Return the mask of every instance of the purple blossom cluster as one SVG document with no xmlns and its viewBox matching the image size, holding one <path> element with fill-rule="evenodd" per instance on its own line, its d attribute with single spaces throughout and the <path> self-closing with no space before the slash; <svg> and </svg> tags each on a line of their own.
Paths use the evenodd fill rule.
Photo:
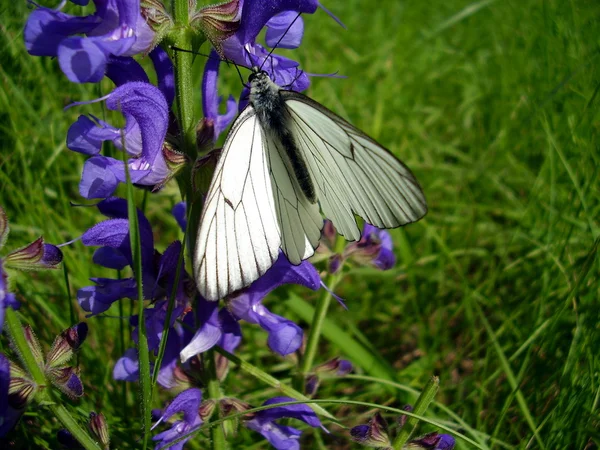
<svg viewBox="0 0 600 450">
<path fill-rule="evenodd" d="M 242 413 L 243 426 L 264 436 L 275 449 L 299 449 L 300 430 L 277 421 L 281 419 L 297 419 L 315 428 L 323 426 L 311 408 L 302 404 L 274 406 L 249 414 L 250 405 L 236 399 L 202 400 L 203 368 L 200 355 L 217 346 L 233 354 L 243 342 L 241 321 L 261 327 L 267 334 L 267 346 L 281 357 L 302 351 L 303 331 L 298 324 L 271 311 L 263 302 L 274 289 L 291 283 L 315 291 L 324 286 L 319 272 L 308 260 L 294 267 L 282 253 L 267 273 L 248 287 L 229 296 L 222 306 L 201 297 L 186 269 L 185 242 L 177 240 L 158 250 L 157 229 L 141 210 L 137 210 L 142 272 L 137 274 L 131 242 L 127 201 L 114 195 L 121 184 L 126 183 L 128 175 L 134 185 L 157 193 L 185 167 L 193 165 L 190 156 L 179 150 L 182 130 L 172 110 L 176 94 L 173 62 L 161 42 L 170 19 L 155 0 L 149 2 L 154 9 L 142 10 L 139 2 L 126 0 L 94 0 L 95 12 L 87 16 L 73 16 L 56 9 L 37 6 L 28 18 L 23 36 L 30 55 L 55 57 L 68 80 L 77 83 L 97 83 L 107 78 L 115 86 L 109 94 L 97 100 L 83 100 L 70 105 L 79 109 L 103 101 L 106 109 L 122 116 L 120 127 L 89 113 L 80 115 L 69 129 L 66 141 L 68 149 L 86 156 L 78 191 L 86 199 L 98 199 L 97 209 L 106 219 L 86 230 L 80 238 L 84 246 L 95 247 L 93 263 L 120 273 L 116 278 L 94 277 L 91 285 L 77 290 L 78 305 L 91 317 L 106 314 L 115 303 L 123 299 L 137 299 L 140 287 L 147 305 L 142 316 L 128 317 L 134 343 L 139 341 L 139 324 L 144 323 L 150 352 L 157 356 L 163 342 L 165 350 L 158 369 L 158 384 L 179 393 L 160 414 L 155 427 L 168 426 L 153 437 L 159 448 L 181 449 L 188 438 L 178 440 L 202 426 L 215 408 Z M 295 60 L 269 53 L 274 46 L 293 50 L 301 44 L 305 26 L 299 13 L 313 13 L 321 6 L 317 0 L 233 0 L 198 10 L 191 18 L 214 47 L 205 65 L 201 90 L 203 115 L 197 129 L 205 131 L 212 146 L 247 102 L 247 88 L 242 89 L 237 100 L 231 94 L 224 104 L 217 88 L 221 58 L 246 67 L 260 66 L 281 86 L 301 92 L 309 86 L 310 79 Z M 327 222 L 320 252 L 329 258 L 329 273 L 339 272 L 347 260 L 387 270 L 395 264 L 390 234 L 366 224 L 360 241 L 347 245 L 342 253 L 333 252 L 335 232 Z M 60 251 L 39 241 L 0 260 L 0 328 L 5 307 L 17 305 L 14 296 L 9 293 L 4 269 L 19 259 L 30 259 L 29 265 L 54 266 L 60 261 Z M 141 377 L 137 349 L 129 348 L 112 369 L 115 380 L 136 381 Z M 316 367 L 306 383 L 311 396 L 316 392 L 319 372 L 328 371 L 342 375 L 352 370 L 349 362 L 338 358 Z M 99 440 L 108 442 L 104 416 L 92 414 L 89 425 Z M 6 358 L 0 354 L 0 396 L 6 396 L 9 377 Z M 186 202 L 175 205 L 173 215 L 184 233 L 188 218 Z M 227 373 L 227 360 L 217 357 L 217 375 L 221 380 Z M 7 234 L 6 218 L 0 208 L 0 248 Z M 295 400 L 286 396 L 265 400 L 263 407 Z M 66 390 L 76 390 L 76 382 L 61 372 Z M 154 73 L 147 73 L 139 60 L 149 56 Z M 3 419 L 0 435 L 9 429 L 16 419 Z M 121 159 L 105 154 L 107 147 L 122 152 Z M 0 417 L 14 418 L 1 401 Z M 265 47 L 256 40 L 266 27 Z"/>
</svg>

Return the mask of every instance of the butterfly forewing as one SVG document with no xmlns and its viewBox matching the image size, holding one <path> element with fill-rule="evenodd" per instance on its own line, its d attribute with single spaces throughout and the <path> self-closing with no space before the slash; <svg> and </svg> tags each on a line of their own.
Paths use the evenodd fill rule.
<svg viewBox="0 0 600 450">
<path fill-rule="evenodd" d="M 248 285 L 266 272 L 276 259 L 281 245 L 279 226 L 277 221 L 271 177 L 264 148 L 264 136 L 252 107 L 248 106 L 237 119 L 227 138 L 205 201 L 194 253 L 194 272 L 199 291 L 206 299 L 215 300 Z"/>
</svg>

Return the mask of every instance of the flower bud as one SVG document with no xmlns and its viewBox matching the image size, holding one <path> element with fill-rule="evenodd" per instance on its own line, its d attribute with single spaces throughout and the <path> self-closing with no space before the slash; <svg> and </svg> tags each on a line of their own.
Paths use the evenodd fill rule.
<svg viewBox="0 0 600 450">
<path fill-rule="evenodd" d="M 104 449 L 109 449 L 110 440 L 108 424 L 106 420 L 104 415 L 101 413 L 90 412 L 89 428 L 93 435 L 99 442 Z"/>
<path fill-rule="evenodd" d="M 312 398 L 316 393 L 320 383 L 320 378 L 316 375 L 313 374 L 306 377 L 304 391 L 307 396 Z"/>
<path fill-rule="evenodd" d="M 219 158 L 221 155 L 221 149 L 216 149 L 197 159 L 192 170 L 193 191 L 202 194 L 207 192 L 210 185 L 215 168 Z"/>
<path fill-rule="evenodd" d="M 160 190 L 174 177 L 180 172 L 183 167 L 187 164 L 188 160 L 186 155 L 178 150 L 169 142 L 165 141 L 162 147 L 162 154 L 169 169 L 168 174 L 159 182 L 151 187 L 151 192 L 156 192 Z M 143 185 L 135 185 L 143 188 Z"/>
<path fill-rule="evenodd" d="M 434 432 L 413 440 L 408 443 L 407 448 L 416 449 L 446 450 L 450 450 L 454 448 L 455 443 L 455 439 L 451 435 L 445 434 L 441 434 Z"/>
<path fill-rule="evenodd" d="M 393 244 L 389 232 L 377 228 L 369 224 L 365 224 L 360 240 L 347 246 L 344 252 L 344 257 L 347 258 L 351 257 L 360 264 L 375 266 L 381 270 L 387 270 L 393 267 L 395 263 L 395 256 L 393 252 Z"/>
<path fill-rule="evenodd" d="M 229 360 L 225 357 L 219 354 L 218 353 L 215 357 L 216 374 L 219 381 L 224 381 L 227 375 L 229 367 Z"/>
<path fill-rule="evenodd" d="M 30 349 L 33 355 L 35 360 L 39 367 L 44 367 L 44 359 L 42 349 L 38 340 L 35 334 L 32 329 L 29 325 L 25 325 L 23 328 L 24 335 Z"/>
<path fill-rule="evenodd" d="M 196 142 L 199 155 L 207 152 L 212 149 L 215 139 L 214 120 L 210 118 L 205 117 L 199 121 L 196 128 Z"/>
<path fill-rule="evenodd" d="M 202 32 L 209 40 L 219 55 L 224 58 L 222 46 L 222 42 L 233 35 L 238 30 L 240 23 L 241 9 L 239 0 L 231 0 L 219 4 L 207 6 L 201 9 L 192 16 L 190 23 L 194 28 Z"/>
<path fill-rule="evenodd" d="M 398 424 L 400 428 L 404 426 L 408 418 L 408 416 L 403 414 L 404 415 L 400 415 L 398 419 Z M 404 411 L 411 412 L 413 411 L 413 407 L 412 406 L 407 404 L 402 408 Z"/>
<path fill-rule="evenodd" d="M 55 246 L 48 244 L 44 244 L 43 238 L 40 237 L 35 241 L 27 245 L 8 254 L 4 260 L 6 267 L 14 269 L 28 271 L 44 269 L 57 269 L 62 259 L 62 252 Z"/>
<path fill-rule="evenodd" d="M 379 413 L 376 413 L 366 425 L 359 425 L 351 429 L 350 432 L 352 439 L 356 442 L 369 447 L 382 448 L 388 448 L 392 445 L 387 432 L 387 423 Z"/>
<path fill-rule="evenodd" d="M 62 332 L 55 340 L 50 350 L 47 355 L 46 360 L 47 366 L 52 368 L 61 366 L 67 363 L 82 344 L 87 336 L 88 328 L 86 323 L 82 322 Z"/>
<path fill-rule="evenodd" d="M 167 11 L 166 7 L 161 1 L 157 0 L 144 0 L 141 4 L 141 14 L 149 25 L 156 31 L 156 29 L 165 24 L 170 24 L 173 22 L 171 17 Z"/>
<path fill-rule="evenodd" d="M 202 421 L 204 422 L 208 421 L 214 412 L 216 407 L 216 400 L 212 399 L 209 399 L 203 402 L 202 402 L 198 410 L 198 413 Z"/>
<path fill-rule="evenodd" d="M 341 255 L 337 254 L 332 254 L 329 259 L 328 264 L 328 272 L 332 274 L 333 274 L 337 273 L 342 265 L 343 261 L 343 259 Z"/>
<path fill-rule="evenodd" d="M 66 367 L 62 368 L 51 368 L 46 371 L 46 374 L 55 386 L 72 399 L 74 399 L 83 396 L 83 385 L 77 373 L 77 369 L 70 367 Z"/>
<path fill-rule="evenodd" d="M 0 249 L 3 247 L 8 237 L 9 231 L 9 224 L 8 219 L 4 210 L 0 205 Z"/>
<path fill-rule="evenodd" d="M 68 449 L 78 450 L 82 448 L 79 442 L 68 430 L 64 429 L 60 429 L 57 433 L 57 441 L 63 446 Z"/>
<path fill-rule="evenodd" d="M 220 400 L 220 408 L 223 416 L 226 417 L 237 413 L 244 412 L 251 408 L 251 405 L 236 398 L 225 398 Z M 223 430 L 227 436 L 236 436 L 240 421 L 240 417 L 235 417 L 223 422 Z"/>
<path fill-rule="evenodd" d="M 338 376 L 343 376 L 348 374 L 353 370 L 353 366 L 349 361 L 336 357 L 329 361 L 315 367 L 314 372 L 317 373 L 329 373 L 334 374 Z"/>
<path fill-rule="evenodd" d="M 33 381 L 26 377 L 12 377 L 12 373 L 9 383 L 8 398 L 8 404 L 15 409 L 22 409 L 32 400 L 37 390 L 37 386 Z"/>
</svg>

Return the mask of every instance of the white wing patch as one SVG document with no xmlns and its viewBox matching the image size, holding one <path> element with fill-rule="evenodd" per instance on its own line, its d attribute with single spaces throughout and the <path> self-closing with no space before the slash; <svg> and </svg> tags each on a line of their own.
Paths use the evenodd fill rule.
<svg viewBox="0 0 600 450">
<path fill-rule="evenodd" d="M 384 148 L 353 126 L 316 102 L 296 92 L 281 91 L 292 118 L 292 127 L 297 146 L 305 158 L 324 215 L 331 220 L 338 231 L 346 238 L 354 241 L 361 238 L 354 214 L 358 214 L 369 223 L 380 228 L 393 228 L 418 220 L 426 214 L 427 210 L 425 198 L 415 178 L 409 169 Z"/>
<path fill-rule="evenodd" d="M 208 300 L 217 300 L 232 292 L 248 285 L 266 272 L 277 259 L 281 242 L 279 227 L 277 220 L 272 182 L 263 134 L 253 108 L 249 105 L 236 120 L 226 140 L 205 201 L 195 248 L 193 266 L 199 292 Z"/>
<path fill-rule="evenodd" d="M 268 155 L 270 162 L 271 177 L 275 202 L 276 211 L 281 234 L 281 248 L 291 263 L 297 265 L 314 254 L 319 242 L 323 225 L 323 221 L 318 204 L 312 204 L 307 200 L 298 183 L 284 150 L 272 139 L 268 145 Z"/>
</svg>

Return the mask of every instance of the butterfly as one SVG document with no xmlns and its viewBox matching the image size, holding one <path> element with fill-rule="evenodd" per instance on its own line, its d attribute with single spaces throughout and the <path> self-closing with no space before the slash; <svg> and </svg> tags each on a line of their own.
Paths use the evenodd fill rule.
<svg viewBox="0 0 600 450">
<path fill-rule="evenodd" d="M 265 273 L 277 259 L 281 250 L 292 264 L 297 265 L 313 255 L 319 243 L 324 222 L 322 215 L 331 220 L 338 232 L 348 240 L 356 241 L 361 238 L 355 215 L 378 228 L 393 228 L 417 221 L 427 213 L 426 201 L 420 185 L 409 169 L 386 149 L 364 133 L 319 103 L 300 93 L 284 89 L 271 80 L 268 73 L 254 66 L 248 80 L 250 86 L 249 103 L 234 122 L 227 136 L 204 203 L 193 258 L 194 275 L 199 292 L 208 300 L 217 300 L 249 285 Z"/>
</svg>

